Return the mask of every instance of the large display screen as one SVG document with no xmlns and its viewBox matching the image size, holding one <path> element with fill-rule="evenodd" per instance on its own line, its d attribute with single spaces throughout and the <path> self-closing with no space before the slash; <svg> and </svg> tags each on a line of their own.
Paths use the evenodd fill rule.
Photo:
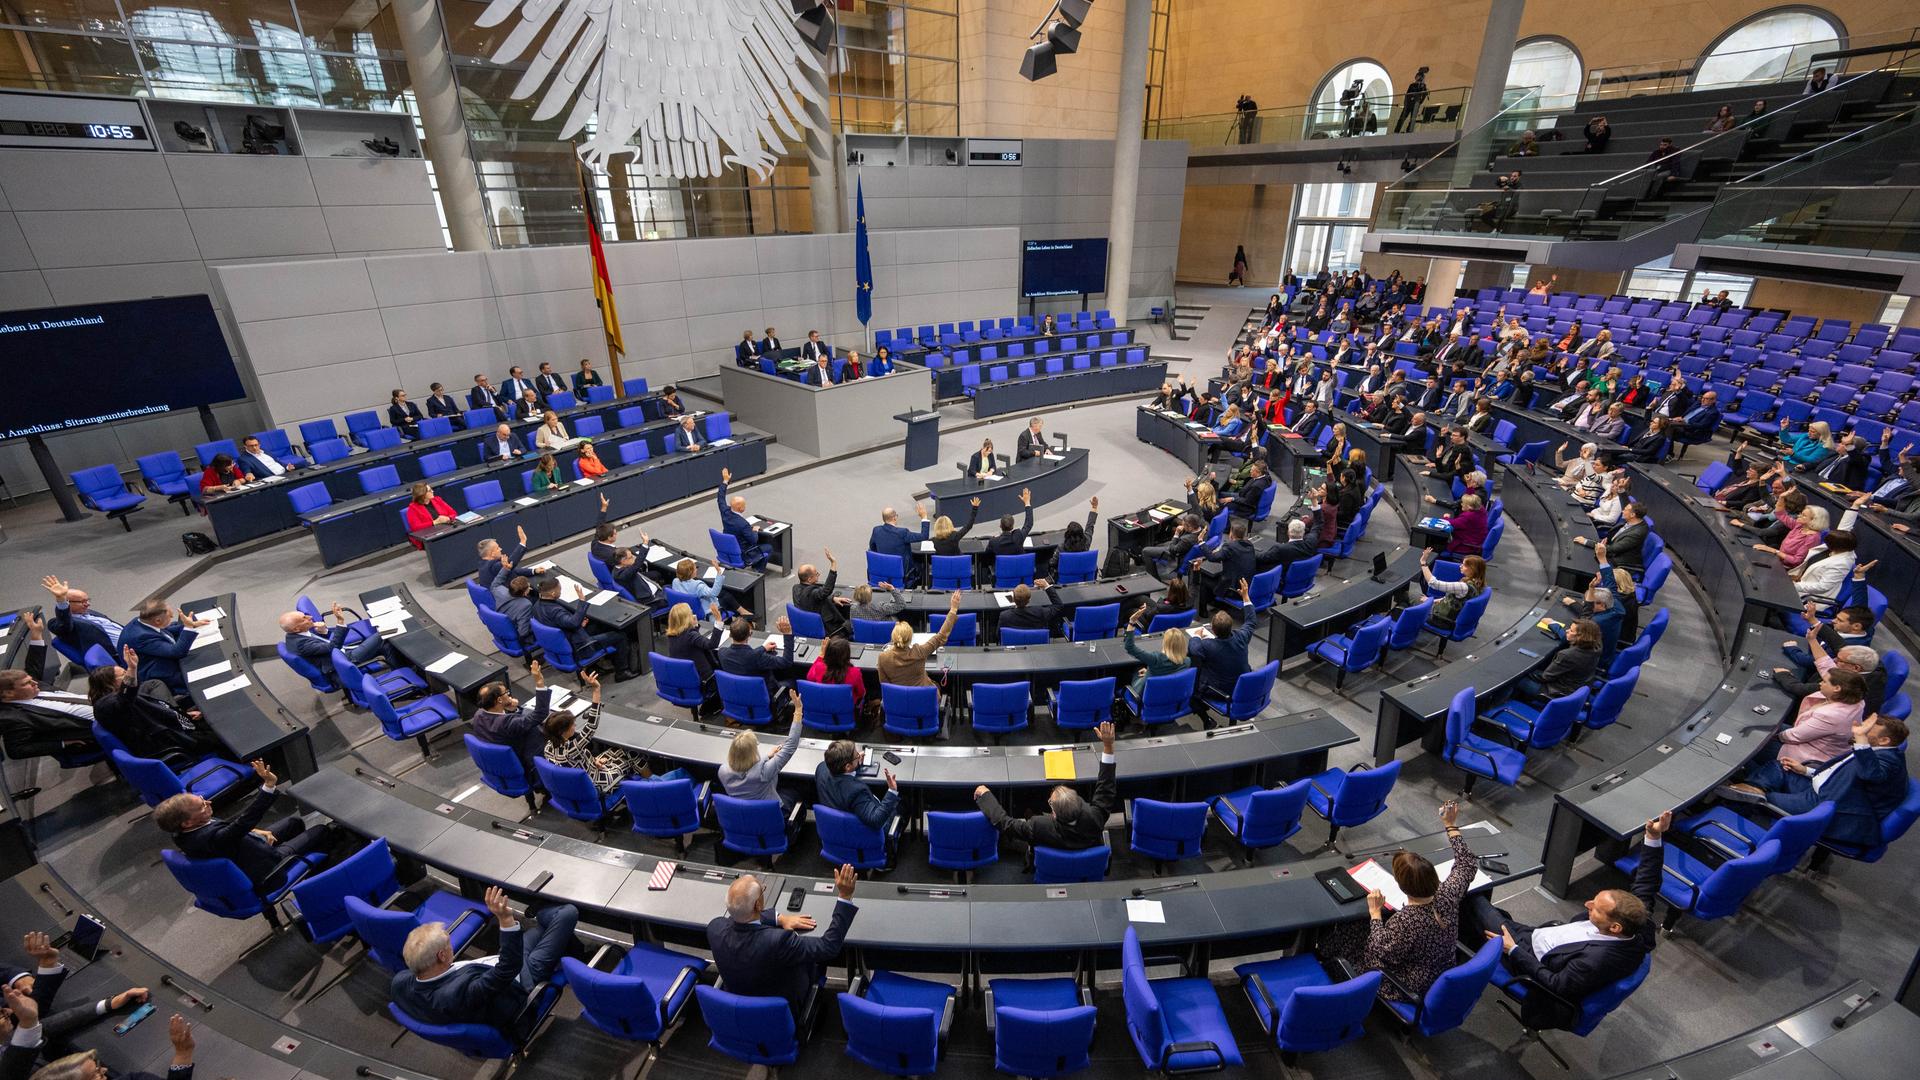
<svg viewBox="0 0 1920 1080">
<path fill-rule="evenodd" d="M 1106 238 L 1034 240 L 1024 242 L 1022 295 L 1026 297 L 1075 296 L 1086 293 L 1105 293 L 1108 243 Z"/>
<path fill-rule="evenodd" d="M 0 395 L 0 440 L 46 434 L 242 398 L 246 392 L 233 363 L 208 296 L 199 295 L 0 312 L 0 355 L 6 355 L 7 392 Z"/>
</svg>

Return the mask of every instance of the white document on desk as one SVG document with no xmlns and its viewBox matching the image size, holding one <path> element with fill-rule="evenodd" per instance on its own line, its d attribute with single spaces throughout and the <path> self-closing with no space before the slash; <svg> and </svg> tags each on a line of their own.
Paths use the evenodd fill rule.
<svg viewBox="0 0 1920 1080">
<path fill-rule="evenodd" d="M 471 523 L 479 521 L 483 517 L 478 512 L 468 511 L 457 515 L 456 520 L 462 523 Z"/>
<path fill-rule="evenodd" d="M 1125 903 L 1128 920 L 1135 923 L 1166 923 L 1163 901 L 1148 899 L 1128 898 Z"/>
<path fill-rule="evenodd" d="M 586 602 L 590 605 L 599 605 L 618 598 L 618 594 L 611 590 L 601 590 L 588 597 Z"/>
<path fill-rule="evenodd" d="M 1029 536 L 1023 539 L 1022 547 L 1029 550 L 1033 549 L 1034 545 L 1033 538 Z"/>
<path fill-rule="evenodd" d="M 1001 608 L 1011 607 L 1013 603 L 1012 593 L 1008 592 L 994 593 L 995 600 Z"/>
<path fill-rule="evenodd" d="M 190 647 L 190 651 L 199 649 L 207 645 L 223 642 L 223 636 L 217 628 L 197 632 Z"/>
<path fill-rule="evenodd" d="M 1048 453 L 1042 455 L 1043 459 L 1050 461 L 1064 461 L 1064 455 Z"/>
<path fill-rule="evenodd" d="M 646 555 L 647 561 L 651 564 L 655 564 L 677 560 L 679 556 L 671 550 L 659 545 L 651 545 L 648 549 Z"/>
<path fill-rule="evenodd" d="M 594 478 L 583 476 L 572 482 L 573 486 L 588 486 L 594 483 Z"/>
<path fill-rule="evenodd" d="M 206 699 L 214 699 L 233 691 L 247 687 L 250 683 L 248 677 L 243 674 L 229 680 L 201 690 L 201 696 Z"/>
<path fill-rule="evenodd" d="M 762 520 L 756 527 L 757 531 L 770 535 L 775 535 L 783 531 L 788 527 L 787 523 L 782 522 L 766 521 Z"/>
<path fill-rule="evenodd" d="M 468 659 L 465 654 L 458 652 L 451 652 L 425 666 L 424 670 L 429 673 L 440 674 L 449 670 Z"/>
<path fill-rule="evenodd" d="M 513 501 L 515 505 L 523 507 L 532 506 L 536 504 L 538 500 L 532 496 L 524 496 Z"/>
<path fill-rule="evenodd" d="M 935 545 L 930 541 L 920 541 L 915 546 L 915 550 L 921 553 L 931 553 L 936 550 Z"/>
<path fill-rule="evenodd" d="M 404 601 L 397 595 L 391 595 L 375 601 L 367 605 L 366 612 L 369 617 L 380 615 L 393 610 L 404 610 Z"/>
<path fill-rule="evenodd" d="M 231 663 L 225 660 L 195 669 L 187 673 L 186 677 L 189 682 L 197 682 L 209 677 L 227 672 L 232 670 Z"/>
<path fill-rule="evenodd" d="M 730 437 L 711 441 L 707 445 L 710 447 L 720 447 L 729 446 L 734 444 L 734 440 Z"/>
<path fill-rule="evenodd" d="M 219 607 L 215 607 L 206 610 L 192 613 L 195 618 L 211 622 L 217 622 L 225 616 L 224 610 Z"/>
</svg>

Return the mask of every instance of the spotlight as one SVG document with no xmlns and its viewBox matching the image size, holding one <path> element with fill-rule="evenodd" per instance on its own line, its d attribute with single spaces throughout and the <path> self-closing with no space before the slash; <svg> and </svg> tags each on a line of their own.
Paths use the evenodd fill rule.
<svg viewBox="0 0 1920 1080">
<path fill-rule="evenodd" d="M 1075 27 L 1080 26 L 1088 16 L 1093 0 L 1060 0 L 1055 6 L 1060 18 Z"/>
<path fill-rule="evenodd" d="M 210 137 L 206 130 L 183 120 L 176 120 L 173 125 L 173 130 L 180 139 L 191 146 L 197 146 L 211 148 Z"/>
<path fill-rule="evenodd" d="M 945 149 L 944 154 L 947 164 L 957 164 L 958 160 L 956 149 L 949 147 Z"/>
<path fill-rule="evenodd" d="M 1044 38 L 1028 48 L 1022 59 L 1020 74 L 1031 82 L 1053 75 L 1057 69 L 1057 56 L 1076 53 L 1082 37 L 1080 27 L 1089 13 L 1093 0 L 1056 0 L 1046 17 L 1029 38 Z"/>
<path fill-rule="evenodd" d="M 401 148 L 399 144 L 390 138 L 381 137 L 376 139 L 363 139 L 361 143 L 377 156 L 396 157 L 400 155 Z"/>
<path fill-rule="evenodd" d="M 1081 38 L 1081 31 L 1062 21 L 1056 21 L 1049 24 L 1047 31 L 1047 38 L 1057 54 L 1066 55 L 1075 53 Z"/>
<path fill-rule="evenodd" d="M 823 54 L 831 50 L 835 43 L 837 28 L 832 8 L 819 0 L 790 0 L 791 6 L 797 18 L 797 26 L 802 36 L 810 42 L 816 51 Z"/>
<path fill-rule="evenodd" d="M 1020 75 L 1031 82 L 1056 74 L 1057 66 L 1055 47 L 1051 41 L 1043 41 L 1030 46 L 1026 51 L 1021 62 Z"/>
</svg>

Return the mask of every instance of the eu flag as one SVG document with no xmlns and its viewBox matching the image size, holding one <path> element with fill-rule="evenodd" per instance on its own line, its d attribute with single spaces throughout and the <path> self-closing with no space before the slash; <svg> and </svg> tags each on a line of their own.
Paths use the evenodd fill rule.
<svg viewBox="0 0 1920 1080">
<path fill-rule="evenodd" d="M 864 207 L 863 187 L 857 177 L 856 185 L 856 310 L 859 321 L 864 325 L 869 324 L 872 314 L 873 275 L 869 250 L 867 220 Z"/>
</svg>

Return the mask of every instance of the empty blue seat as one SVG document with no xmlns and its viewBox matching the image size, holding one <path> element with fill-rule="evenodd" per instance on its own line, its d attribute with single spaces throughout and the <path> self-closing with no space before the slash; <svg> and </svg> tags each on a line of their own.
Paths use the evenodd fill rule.
<svg viewBox="0 0 1920 1080">
<path fill-rule="evenodd" d="M 619 784 L 619 801 L 627 807 L 634 832 L 652 837 L 673 840 L 677 850 L 685 854 L 687 837 L 697 831 L 711 804 L 712 786 L 710 782 L 698 784 L 686 777 L 624 780 Z"/>
<path fill-rule="evenodd" d="M 974 562 L 972 557 L 967 555 L 946 556 L 936 555 L 931 557 L 931 588 L 938 590 L 970 589 L 974 586 L 973 575 Z"/>
<path fill-rule="evenodd" d="M 659 1045 L 689 1001 L 708 962 L 639 941 L 630 948 L 612 972 L 602 972 L 574 958 L 561 958 L 566 982 L 581 1005 L 583 1015 L 592 1025 L 616 1037 Z"/>
<path fill-rule="evenodd" d="M 1340 828 L 1362 824 L 1385 811 L 1389 794 L 1397 780 L 1402 763 L 1396 760 L 1375 768 L 1344 771 L 1337 768 L 1329 769 L 1309 779 L 1308 807 L 1329 823 L 1328 843 L 1333 844 Z"/>
<path fill-rule="evenodd" d="M 1103 835 L 1103 843 L 1084 849 L 1072 850 L 1036 845 L 1031 849 L 1034 869 L 1033 880 L 1034 884 L 1064 884 L 1099 881 L 1104 880 L 1110 866 L 1111 852 L 1104 842 Z"/>
<path fill-rule="evenodd" d="M 717 670 L 714 674 L 724 715 L 734 723 L 751 726 L 761 726 L 771 723 L 774 718 L 771 699 L 765 678 L 760 675 L 737 675 Z"/>
<path fill-rule="evenodd" d="M 184 514 L 192 513 L 189 507 L 197 490 L 197 479 L 188 478 L 183 461 L 177 453 L 169 451 L 140 457 L 135 460 L 147 491 L 165 496 L 171 501 L 179 504 Z"/>
<path fill-rule="evenodd" d="M 930 1075 L 935 1071 L 953 1014 L 955 989 L 948 985 L 878 970 L 863 979 L 856 992 L 843 992 L 838 997 L 843 1025 L 847 1035 L 846 1055 L 876 1069 L 897 1076 Z"/>
<path fill-rule="evenodd" d="M 1088 680 L 1063 680 L 1051 693 L 1051 705 L 1055 726 L 1063 730 L 1088 730 L 1111 720 L 1112 708 L 1117 681 L 1115 676 Z M 1003 644 L 1007 644 L 1004 637 L 1009 631 L 1002 631 Z"/>
<path fill-rule="evenodd" d="M 1072 978 L 1022 979 L 1001 978 L 989 980 L 986 1016 L 988 1027 L 995 1040 L 995 1070 L 1023 1077 L 1059 1077 L 1087 1068 L 1097 1015 L 1088 993 Z"/>
<path fill-rule="evenodd" d="M 1058 557 L 1054 583 L 1058 585 L 1077 584 L 1094 580 L 1098 574 L 1099 552 L 1094 550 L 1079 552 L 1061 552 Z"/>
<path fill-rule="evenodd" d="M 916 687 L 904 686 L 888 683 L 881 686 L 881 696 L 884 716 L 883 729 L 892 734 L 906 736 L 937 736 L 942 728 L 938 688 L 933 686 Z"/>
<path fill-rule="evenodd" d="M 826 684 L 803 680 L 795 684 L 801 700 L 803 722 L 812 730 L 830 733 L 843 733 L 855 730 L 857 718 L 853 687 L 844 683 Z"/>
<path fill-rule="evenodd" d="M 998 736 L 1025 729 L 1029 725 L 1031 708 L 1031 683 L 1026 681 L 1005 683 L 974 683 L 970 689 L 970 710 L 974 731 Z"/>
<path fill-rule="evenodd" d="M 1114 637 L 1118 630 L 1120 603 L 1114 602 L 1100 605 L 1083 605 L 1075 609 L 1074 616 L 1069 628 L 1070 640 L 1083 642 Z"/>
<path fill-rule="evenodd" d="M 1208 804 L 1200 802 L 1167 802 L 1141 798 L 1133 800 L 1130 808 L 1131 826 L 1130 849 L 1159 863 L 1176 861 L 1199 855 L 1208 815 Z"/>
<path fill-rule="evenodd" d="M 1774 818 L 1764 825 L 1741 816 L 1730 806 L 1720 805 L 1676 822 L 1676 829 L 1731 859 L 1750 855 L 1766 842 L 1778 842 L 1776 860 L 1769 872 L 1776 875 L 1790 873 L 1820 839 L 1835 812 L 1835 803 L 1826 801 L 1803 813 Z"/>
<path fill-rule="evenodd" d="M 999 835 L 982 812 L 977 811 L 959 812 L 929 811 L 926 815 L 926 833 L 929 846 L 929 864 L 935 867 L 960 872 L 970 871 L 996 862 L 998 858 Z"/>
<path fill-rule="evenodd" d="M 1035 555 L 1029 552 L 1015 555 L 1001 555 L 995 558 L 993 568 L 996 589 L 1010 589 L 1019 584 L 1033 585 L 1035 577 Z"/>
<path fill-rule="evenodd" d="M 69 474 L 77 497 L 82 505 L 121 523 L 126 531 L 132 531 L 127 517 L 133 512 L 143 507 L 147 496 L 129 490 L 116 467 L 112 465 L 99 465 Z"/>
<path fill-rule="evenodd" d="M 883 870 L 891 864 L 893 839 L 901 821 L 897 814 L 888 820 L 884 828 L 871 828 L 854 815 L 822 804 L 813 804 L 813 814 L 821 845 L 821 855 L 832 865 L 851 865 L 858 870 Z"/>
<path fill-rule="evenodd" d="M 770 861 L 787 850 L 789 838 L 789 822 L 778 799 L 747 800 L 716 793 L 711 798 L 715 819 L 721 830 L 720 846 L 741 855 L 763 857 Z M 796 804 L 795 813 L 801 812 Z"/>
<path fill-rule="evenodd" d="M 907 588 L 905 559 L 900 556 L 868 551 L 866 556 L 868 583 L 876 586 L 884 582 L 898 589 Z"/>
<path fill-rule="evenodd" d="M 1170 1073 L 1210 1070 L 1242 1064 L 1241 1055 L 1213 986 L 1205 977 L 1149 979 L 1135 928 L 1129 924 L 1124 933 L 1122 944 L 1123 999 L 1129 1034 L 1146 1069 Z"/>
<path fill-rule="evenodd" d="M 1499 966 L 1503 943 L 1498 937 L 1485 941 L 1470 959 L 1443 972 L 1416 1004 L 1401 1000 L 1381 999 L 1391 1014 L 1411 1032 L 1427 1038 L 1461 1027 L 1491 981 L 1494 967 Z"/>
<path fill-rule="evenodd" d="M 1337 983 L 1330 979 L 1315 955 L 1310 953 L 1239 965 L 1234 969 L 1261 1026 L 1283 1053 L 1324 1052 L 1358 1039 L 1364 1032 L 1364 1020 L 1372 1007 L 1382 979 L 1381 971 L 1369 971 L 1353 979 Z"/>
<path fill-rule="evenodd" d="M 1385 614 L 1371 616 L 1345 635 L 1338 635 L 1314 643 L 1306 649 L 1308 657 L 1333 665 L 1336 673 L 1336 692 L 1343 690 L 1345 677 L 1350 673 L 1362 672 L 1375 665 L 1383 658 L 1388 637 L 1395 624 Z"/>
<path fill-rule="evenodd" d="M 193 859 L 176 850 L 166 849 L 161 852 L 162 859 L 176 880 L 193 898 L 193 906 L 222 918 L 244 920 L 263 914 L 275 929 L 283 925 L 277 907 L 294 885 L 316 869 L 327 857 L 325 852 L 311 853 L 296 860 L 287 869 L 282 880 L 263 890 L 257 887 L 232 861 L 222 858 Z"/>
<path fill-rule="evenodd" d="M 1207 804 L 1214 817 L 1248 853 L 1278 845 L 1299 831 L 1310 787 L 1308 780 L 1299 780 L 1276 788 L 1248 787 L 1211 798 Z"/>
</svg>

